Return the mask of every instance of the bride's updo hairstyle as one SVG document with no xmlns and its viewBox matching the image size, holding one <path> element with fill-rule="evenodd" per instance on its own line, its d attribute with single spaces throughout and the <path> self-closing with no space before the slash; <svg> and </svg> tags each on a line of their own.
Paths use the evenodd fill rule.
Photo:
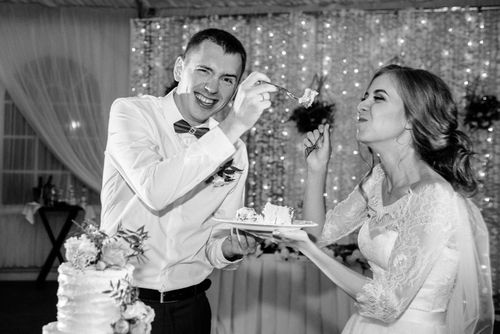
<svg viewBox="0 0 500 334">
<path fill-rule="evenodd" d="M 396 85 L 397 90 L 404 104 L 405 115 L 412 127 L 411 131 L 414 148 L 423 160 L 452 185 L 455 190 L 469 196 L 475 193 L 477 189 L 477 182 L 471 166 L 471 159 L 473 155 L 471 141 L 467 135 L 458 129 L 458 111 L 450 90 L 446 83 L 439 77 L 425 70 L 395 65 L 388 65 L 379 69 L 372 78 L 370 85 L 377 77 L 388 74 Z"/>
</svg>

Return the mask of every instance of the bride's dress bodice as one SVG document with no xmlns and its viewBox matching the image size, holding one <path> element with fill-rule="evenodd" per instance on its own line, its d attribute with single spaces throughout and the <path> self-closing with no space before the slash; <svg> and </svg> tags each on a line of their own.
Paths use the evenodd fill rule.
<svg viewBox="0 0 500 334">
<path fill-rule="evenodd" d="M 363 287 L 363 291 L 356 296 L 360 314 L 386 322 L 392 322 L 399 318 L 407 309 L 437 313 L 446 311 L 447 304 L 455 281 L 458 265 L 458 258 L 455 241 L 455 223 L 457 216 L 455 193 L 446 184 L 429 184 L 411 191 L 392 204 L 384 206 L 382 200 L 382 182 L 384 174 L 380 166 L 376 166 L 372 175 L 363 188 L 368 202 L 368 209 L 365 200 L 358 188 L 344 201 L 328 212 L 320 243 L 328 244 L 359 228 L 358 243 L 361 253 L 369 262 L 374 277 Z"/>
<path fill-rule="evenodd" d="M 457 270 L 458 262 L 457 252 L 455 250 L 445 247 L 442 251 L 441 255 L 432 267 L 430 272 L 423 282 L 422 286 L 418 291 L 408 307 L 409 308 L 433 312 L 441 312 L 445 311 L 451 293 Z M 368 223 L 362 226 L 358 235 L 358 243 L 360 250 L 370 263 L 374 281 L 389 281 L 391 274 L 389 271 L 389 263 L 394 244 L 398 236 L 397 232 L 390 230 L 382 232 L 374 236 L 370 235 L 370 228 Z M 405 277 L 401 277 L 401 281 L 405 281 Z M 399 255 L 400 259 L 406 255 Z"/>
</svg>

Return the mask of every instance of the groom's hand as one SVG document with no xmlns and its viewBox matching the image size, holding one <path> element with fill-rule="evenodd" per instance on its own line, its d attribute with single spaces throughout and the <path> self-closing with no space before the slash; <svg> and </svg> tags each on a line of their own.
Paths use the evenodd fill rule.
<svg viewBox="0 0 500 334">
<path fill-rule="evenodd" d="M 235 97 L 232 109 L 227 116 L 219 125 L 222 130 L 232 142 L 236 141 L 242 134 L 253 127 L 261 115 L 263 111 L 271 106 L 271 93 L 278 91 L 275 86 L 265 83 L 270 81 L 269 77 L 262 73 L 256 72 L 252 72 L 239 86 Z"/>
<path fill-rule="evenodd" d="M 251 236 L 237 229 L 231 229 L 231 233 L 224 241 L 222 245 L 222 251 L 225 258 L 230 261 L 235 261 L 242 258 L 243 256 L 254 253 L 256 251 L 257 243 L 255 239 Z"/>
</svg>

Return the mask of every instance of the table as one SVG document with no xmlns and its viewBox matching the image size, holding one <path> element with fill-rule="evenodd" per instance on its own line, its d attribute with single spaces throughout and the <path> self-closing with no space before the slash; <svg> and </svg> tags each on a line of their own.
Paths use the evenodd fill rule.
<svg viewBox="0 0 500 334">
<path fill-rule="evenodd" d="M 235 270 L 215 270 L 210 277 L 212 284 L 207 294 L 212 310 L 212 334 L 340 334 L 349 317 L 354 313 L 355 309 L 353 301 L 348 295 L 329 280 L 311 261 L 302 256 L 285 260 L 274 254 L 265 254 L 259 257 L 250 256 Z"/>
<path fill-rule="evenodd" d="M 45 261 L 41 269 L 37 278 L 37 284 L 40 284 L 44 282 L 57 256 L 61 264 L 64 260 L 60 250 L 73 224 L 73 221 L 81 220 L 84 216 L 84 210 L 80 206 L 74 205 L 59 205 L 61 206 L 48 207 L 44 206 L 37 210 L 49 238 L 52 244 L 52 248 Z M 50 222 L 49 217 L 51 213 L 66 213 L 66 217 L 63 225 L 57 237 L 54 234 Z"/>
</svg>

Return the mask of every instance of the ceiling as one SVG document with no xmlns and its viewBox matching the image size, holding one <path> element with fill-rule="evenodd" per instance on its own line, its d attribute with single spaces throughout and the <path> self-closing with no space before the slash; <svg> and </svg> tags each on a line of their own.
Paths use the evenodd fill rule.
<svg viewBox="0 0 500 334">
<path fill-rule="evenodd" d="M 297 11 L 312 12 L 335 9 L 387 10 L 409 8 L 431 8 L 460 6 L 483 7 L 500 7 L 500 0 L 0 0 L 0 4 L 4 3 L 28 5 L 39 5 L 49 7 L 90 7 L 97 8 L 130 9 L 137 11 L 138 16 L 164 16 L 187 15 L 193 16 L 208 15 L 258 14 Z"/>
</svg>

